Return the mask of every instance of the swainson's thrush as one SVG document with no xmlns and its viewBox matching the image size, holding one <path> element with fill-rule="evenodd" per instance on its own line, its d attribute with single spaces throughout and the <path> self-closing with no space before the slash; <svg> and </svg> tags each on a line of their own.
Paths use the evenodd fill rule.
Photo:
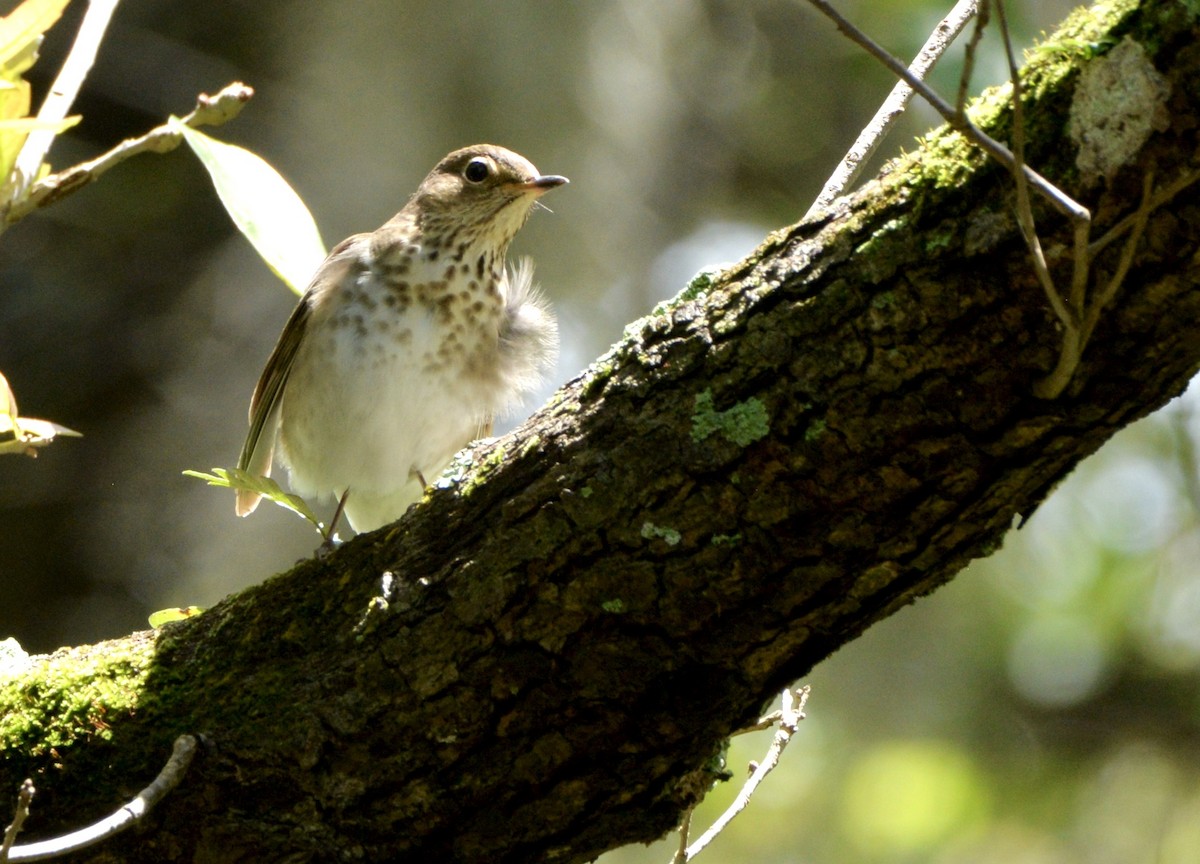
<svg viewBox="0 0 1200 864">
<path fill-rule="evenodd" d="M 532 285 L 532 267 L 524 260 L 511 270 L 506 265 L 506 249 L 542 194 L 569 181 L 565 177 L 540 174 L 526 158 L 496 145 L 477 145 L 452 152 L 438 163 L 399 213 L 373 233 L 355 235 L 339 243 L 321 265 L 284 328 L 255 389 L 250 409 L 250 429 L 238 467 L 257 475 L 269 475 L 277 437 L 280 462 L 289 468 L 292 490 L 306 497 L 342 497 L 345 513 L 356 532 L 370 530 L 397 519 L 423 492 L 423 483 L 441 473 L 457 450 L 490 430 L 493 418 L 534 389 L 557 355 L 557 322 Z M 260 496 L 239 489 L 236 508 L 243 517 L 255 509 Z"/>
</svg>

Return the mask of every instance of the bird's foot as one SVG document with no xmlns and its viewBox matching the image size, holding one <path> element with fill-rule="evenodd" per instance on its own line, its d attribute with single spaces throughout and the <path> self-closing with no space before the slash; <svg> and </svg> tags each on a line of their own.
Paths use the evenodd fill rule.
<svg viewBox="0 0 1200 864">
<path fill-rule="evenodd" d="M 344 543 L 336 534 L 331 534 L 325 538 L 315 551 L 314 556 L 318 561 L 322 561 Z"/>
</svg>

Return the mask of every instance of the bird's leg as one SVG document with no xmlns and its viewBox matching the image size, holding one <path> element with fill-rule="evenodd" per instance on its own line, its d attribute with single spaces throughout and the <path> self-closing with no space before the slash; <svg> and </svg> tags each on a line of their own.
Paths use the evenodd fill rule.
<svg viewBox="0 0 1200 864">
<path fill-rule="evenodd" d="M 316 554 L 318 558 L 323 558 L 340 544 L 335 532 L 343 512 L 350 491 L 348 487 L 340 497 L 322 543 L 319 547 Z"/>
</svg>

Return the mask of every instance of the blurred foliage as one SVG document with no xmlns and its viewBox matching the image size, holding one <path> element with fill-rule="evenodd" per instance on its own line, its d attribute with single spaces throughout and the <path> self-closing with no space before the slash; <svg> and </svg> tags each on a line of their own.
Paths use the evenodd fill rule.
<svg viewBox="0 0 1200 864">
<path fill-rule="evenodd" d="M 50 157 L 59 166 L 95 155 L 236 78 L 254 84 L 259 95 L 222 135 L 264 156 L 291 180 L 331 240 L 375 227 L 395 212 L 438 156 L 457 146 L 487 139 L 516 148 L 545 170 L 572 177 L 571 190 L 524 230 L 514 252 L 531 255 L 563 322 L 564 350 L 557 383 L 566 380 L 619 336 L 622 326 L 677 291 L 699 268 L 742 256 L 770 230 L 798 218 L 892 81 L 804 4 L 790 0 L 606 0 L 569 4 L 359 0 L 355 3 L 226 4 L 220 11 L 177 0 L 124 0 L 77 108 L 88 120 L 58 141 Z M 878 625 L 812 672 L 808 717 L 750 807 L 699 860 L 708 862 L 1118 864 L 1191 862 L 1200 848 L 1200 677 L 1200 540 L 1194 392 L 1125 431 L 1076 471 L 992 558 L 978 562 L 943 589 Z M 139 629 L 150 610 L 212 602 L 311 553 L 311 538 L 278 508 L 238 521 L 231 501 L 178 474 L 186 466 L 231 464 L 245 435 L 245 411 L 257 375 L 294 301 L 233 228 L 195 160 L 176 154 L 129 161 L 87 190 L 12 228 L 0 243 L 0 365 L 19 386 L 23 403 L 89 434 L 39 460 L 0 460 L 0 630 L 35 652 Z M 837 5 L 900 56 L 911 56 L 952 2 L 844 0 Z M 729 759 L 737 779 L 713 791 L 694 821 L 701 832 L 735 795 L 744 763 L 765 753 L 770 732 L 736 739 Z M 1024 1 L 1008 5 L 1019 43 L 1027 45 L 1069 11 L 1069 3 Z M 78 1 L 48 38 L 30 75 L 37 101 L 79 18 Z M 607 864 L 669 861 L 676 841 L 605 855 Z M 881 151 L 892 154 L 933 121 L 918 105 Z M 981 61 L 979 87 L 1000 80 L 1004 63 L 993 41 Z M 959 48 L 934 75 L 943 92 L 954 92 Z"/>
<path fill-rule="evenodd" d="M 14 191 L 16 178 L 10 177 L 15 162 L 28 133 L 34 129 L 44 127 L 31 113 L 31 86 L 24 76 L 37 60 L 44 33 L 58 21 L 68 0 L 25 0 L 0 19 L 0 202 L 7 202 Z M 73 125 L 79 118 L 75 117 L 50 125 L 60 131 Z"/>
<path fill-rule="evenodd" d="M 44 33 L 58 21 L 68 0 L 26 0 L 0 19 L 0 217 L 5 213 L 7 202 L 21 194 L 30 179 L 19 176 L 15 163 L 29 132 L 39 128 L 51 128 L 61 131 L 75 124 L 79 118 L 73 117 L 48 125 L 31 116 L 31 86 L 24 76 L 37 60 Z M 19 416 L 16 399 L 5 378 L 0 373 L 0 454 L 37 455 L 37 449 L 49 443 L 58 435 L 79 436 L 76 432 L 48 421 Z M 0 234 L 4 228 L 0 218 Z"/>
</svg>

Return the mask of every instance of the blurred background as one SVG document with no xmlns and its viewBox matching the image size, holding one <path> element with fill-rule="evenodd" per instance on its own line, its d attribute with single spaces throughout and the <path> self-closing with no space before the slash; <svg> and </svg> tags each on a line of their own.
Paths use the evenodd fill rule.
<svg viewBox="0 0 1200 864">
<path fill-rule="evenodd" d="M 387 220 L 444 152 L 486 139 L 518 150 L 543 170 L 572 178 L 517 238 L 513 252 L 532 255 L 562 322 L 564 350 L 552 387 L 571 378 L 619 337 L 623 325 L 675 293 L 698 268 L 742 257 L 770 230 L 797 220 L 893 81 L 800 0 L 599 0 L 565 3 L 388 0 L 194 3 L 181 0 L 124 0 L 77 106 L 85 119 L 51 151 L 56 168 L 90 157 L 193 106 L 196 95 L 242 79 L 258 91 L 240 118 L 211 133 L 259 152 L 287 177 L 313 210 L 327 245 Z M 997 554 L 867 634 L 813 671 L 809 718 L 750 808 L 701 860 L 856 864 L 860 862 L 1194 862 L 1200 855 L 1200 591 L 1195 396 L 1186 396 L 1119 436 L 1080 468 Z M 212 603 L 311 554 L 318 538 L 295 516 L 266 505 L 246 521 L 234 517 L 232 496 L 179 473 L 236 464 L 253 384 L 295 300 L 232 227 L 200 166 L 186 149 L 127 161 L 96 184 L 17 225 L 0 238 L 0 364 L 27 415 L 55 420 L 86 435 L 54 444 L 37 459 L 0 458 L 0 631 L 36 653 L 144 629 L 147 613 L 166 606 Z M 836 5 L 900 56 L 910 58 L 951 3 L 841 1 Z M 1025 0 L 1008 4 L 1019 44 L 1028 46 L 1070 10 L 1064 0 Z M 83 8 L 78 0 L 51 33 L 32 78 L 40 98 L 72 37 Z M 608 854 L 608 864 L 669 861 L 675 841 Z M 918 106 L 882 150 L 894 154 L 935 121 Z M 764 754 L 770 734 L 737 739 L 729 760 L 740 781 L 746 761 Z M 695 821 L 699 832 L 737 791 L 735 782 L 714 791 Z M 1003 78 L 998 44 L 989 39 L 977 83 Z M 957 82 L 960 46 L 934 80 L 949 94 Z"/>
</svg>

